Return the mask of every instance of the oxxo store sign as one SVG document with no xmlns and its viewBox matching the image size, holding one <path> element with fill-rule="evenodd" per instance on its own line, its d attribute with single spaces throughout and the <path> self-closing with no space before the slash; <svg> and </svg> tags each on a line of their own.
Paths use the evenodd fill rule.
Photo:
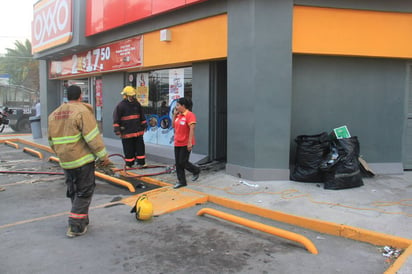
<svg viewBox="0 0 412 274">
<path fill-rule="evenodd" d="M 143 65 L 142 59 L 143 49 L 143 41 L 142 36 L 137 36 L 132 38 L 118 41 L 113 43 L 106 44 L 88 51 L 74 54 L 59 61 L 51 61 L 50 64 L 49 79 L 55 79 L 68 76 L 93 74 L 98 73 L 107 72 L 139 67 Z"/>
<path fill-rule="evenodd" d="M 34 4 L 34 13 L 32 25 L 32 49 L 33 53 L 39 52 L 68 42 L 72 39 L 72 0 L 44 0 Z"/>
</svg>

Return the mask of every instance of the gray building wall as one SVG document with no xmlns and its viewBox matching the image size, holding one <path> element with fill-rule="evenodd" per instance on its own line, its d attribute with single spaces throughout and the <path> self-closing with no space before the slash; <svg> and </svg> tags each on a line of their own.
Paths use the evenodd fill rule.
<svg viewBox="0 0 412 274">
<path fill-rule="evenodd" d="M 48 124 L 47 120 L 50 113 L 60 105 L 60 90 L 59 81 L 52 81 L 48 80 L 48 62 L 40 59 L 39 64 L 39 71 L 40 91 L 41 113 L 41 125 L 43 136 L 47 136 L 47 132 Z"/>
<path fill-rule="evenodd" d="M 346 57 L 320 56 L 294 55 L 293 60 L 293 90 L 292 119 L 291 160 L 294 161 L 295 145 L 293 140 L 296 136 L 317 134 L 325 131 L 329 133 L 335 128 L 346 124 L 352 136 L 358 136 L 361 155 L 371 166 L 383 173 L 392 173 L 402 172 L 402 142 L 405 107 L 406 62 L 404 60 Z"/>
<path fill-rule="evenodd" d="M 289 179 L 289 164 L 294 162 L 294 138 L 301 134 L 316 134 L 344 124 L 348 126 L 351 133 L 359 137 L 362 155 L 374 167 L 379 167 L 381 173 L 401 170 L 402 152 L 402 137 L 404 133 L 405 106 L 405 60 L 323 56 L 292 55 L 292 30 L 293 4 L 330 7 L 412 12 L 412 3 L 408 0 L 386 1 L 382 0 L 350 1 L 328 0 L 291 0 L 287 1 L 259 0 L 211 0 L 89 37 L 84 37 L 85 1 L 74 0 L 74 37 L 71 43 L 42 52 L 35 57 L 51 59 L 73 54 L 76 50 L 80 51 L 157 29 L 175 25 L 223 13 L 228 13 L 227 103 L 227 173 L 253 180 Z M 210 152 L 211 128 L 211 80 L 211 62 L 193 63 L 193 91 L 194 111 L 198 117 L 197 141 L 192 160 L 197 161 L 202 159 Z M 103 133 L 106 138 L 121 142 L 112 130 L 112 111 L 117 102 L 121 100 L 120 90 L 124 83 L 124 72 L 103 74 Z M 47 80 L 48 65 L 43 61 L 41 71 L 42 128 L 46 127 L 44 118 L 60 104 L 60 80 Z M 148 144 L 148 150 L 160 154 L 164 154 Z M 170 159 L 174 157 L 169 147 L 166 153 Z"/>
<path fill-rule="evenodd" d="M 36 53 L 35 58 L 48 59 L 59 59 L 61 56 L 70 55 L 78 51 L 80 52 L 107 43 L 137 35 L 166 27 L 180 24 L 224 13 L 226 12 L 226 1 L 216 0 L 211 0 L 182 9 L 167 13 L 132 24 L 89 37 L 85 37 L 85 13 L 86 9 L 85 5 L 86 1 L 77 0 L 73 0 L 73 37 L 72 41 L 64 45 L 53 48 L 37 54 Z M 198 115 L 197 144 L 194 149 L 191 159 L 196 162 L 207 158 L 209 147 L 208 139 L 209 133 L 209 62 L 193 64 L 193 78 L 197 80 L 193 84 L 193 91 L 194 112 Z M 113 73 L 107 73 L 102 75 L 103 87 L 103 135 L 109 145 L 113 142 L 120 142 L 120 139 L 113 133 L 112 120 L 112 113 L 115 106 L 121 99 L 120 92 L 125 83 L 124 76 L 127 72 L 117 72 Z M 60 80 L 48 80 L 48 70 L 46 61 L 41 61 L 45 64 L 40 68 L 41 72 L 41 86 L 42 102 L 47 102 L 44 113 L 50 113 L 61 103 L 60 93 L 61 89 L 60 84 Z M 154 160 L 162 160 L 167 162 L 174 157 L 172 148 L 167 147 L 161 148 L 148 144 L 147 149 L 148 154 L 152 153 Z M 47 131 L 47 116 L 43 115 L 46 117 L 42 121 L 42 127 Z M 52 89 L 53 93 L 48 92 Z"/>
<path fill-rule="evenodd" d="M 226 169 L 227 173 L 254 180 L 285 179 L 289 178 L 289 156 L 292 78 L 292 53 L 291 44 L 293 1 L 252 0 L 248 1 L 228 0 L 228 101 L 227 162 Z"/>
<path fill-rule="evenodd" d="M 102 112 L 103 116 L 103 136 L 110 138 L 119 139 L 119 137 L 114 134 L 113 127 L 113 111 L 116 105 L 123 99 L 121 94 L 120 94 L 125 84 L 124 72 L 116 72 L 114 73 L 104 74 L 102 77 L 103 102 L 103 108 Z"/>
<path fill-rule="evenodd" d="M 210 131 L 209 120 L 210 116 L 209 112 L 210 108 L 210 95 L 209 97 L 210 83 L 209 79 L 210 73 L 210 65 L 208 61 L 203 63 L 194 63 L 192 67 L 192 91 L 193 111 L 196 115 L 197 121 L 195 133 L 196 133 L 196 144 L 193 150 L 194 153 L 204 155 L 205 158 L 209 153 L 209 135 Z"/>
<path fill-rule="evenodd" d="M 405 131 L 403 141 L 403 150 L 402 148 L 403 156 L 403 163 L 404 169 L 412 170 L 412 62 L 408 62 L 407 65 L 407 73 L 406 71 L 407 77 L 406 87 L 405 106 L 405 121 L 404 125 Z"/>
</svg>

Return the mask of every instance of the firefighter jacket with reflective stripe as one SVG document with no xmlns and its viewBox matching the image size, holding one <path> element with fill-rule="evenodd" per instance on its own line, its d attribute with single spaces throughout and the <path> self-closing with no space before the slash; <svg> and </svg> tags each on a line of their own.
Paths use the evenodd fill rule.
<svg viewBox="0 0 412 274">
<path fill-rule="evenodd" d="M 144 115 L 142 107 L 138 101 L 131 102 L 124 98 L 115 108 L 113 114 L 113 125 L 114 131 L 117 135 L 120 131 L 120 137 L 123 139 L 131 138 L 141 136 L 143 136 L 144 132 L 147 127 L 147 123 Z"/>
<path fill-rule="evenodd" d="M 50 145 L 58 157 L 62 168 L 67 169 L 74 169 L 95 161 L 96 157 L 104 160 L 108 155 L 104 143 L 97 125 L 91 105 L 81 102 L 69 103 L 63 104 L 51 113 L 48 118 L 48 137 Z"/>
</svg>

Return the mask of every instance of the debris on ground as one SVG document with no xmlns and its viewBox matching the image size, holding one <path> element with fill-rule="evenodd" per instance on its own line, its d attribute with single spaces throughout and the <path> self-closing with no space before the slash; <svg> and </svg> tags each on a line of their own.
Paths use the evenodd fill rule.
<svg viewBox="0 0 412 274">
<path fill-rule="evenodd" d="M 398 249 L 390 246 L 384 246 L 381 250 L 383 256 L 387 258 L 388 263 L 392 263 L 395 260 L 401 255 L 403 250 L 402 249 Z"/>
<path fill-rule="evenodd" d="M 243 180 L 241 180 L 238 182 L 247 186 L 256 188 L 260 186 L 257 184 L 251 184 Z"/>
<path fill-rule="evenodd" d="M 237 176 L 238 176 L 240 180 L 239 181 L 240 184 L 243 184 L 247 186 L 256 188 L 260 186 L 257 184 L 253 184 L 249 183 L 244 180 L 242 180 L 242 177 L 240 173 L 238 173 Z"/>
</svg>

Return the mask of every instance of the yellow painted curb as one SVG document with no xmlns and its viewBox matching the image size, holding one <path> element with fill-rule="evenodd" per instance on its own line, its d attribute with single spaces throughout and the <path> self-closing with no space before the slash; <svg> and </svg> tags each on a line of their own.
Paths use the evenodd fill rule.
<svg viewBox="0 0 412 274">
<path fill-rule="evenodd" d="M 261 231 L 270 234 L 287 239 L 293 241 L 297 242 L 305 246 L 308 251 L 313 254 L 318 254 L 318 251 L 315 245 L 307 238 L 299 234 L 267 225 L 230 214 L 210 208 L 204 208 L 199 210 L 197 214 L 199 216 L 206 214 L 208 214 L 225 220 L 241 225 Z"/>
<path fill-rule="evenodd" d="M 209 196 L 209 202 L 211 202 L 219 205 L 262 217 L 273 220 L 286 223 L 327 234 L 351 239 L 359 241 L 366 242 L 377 245 L 388 245 L 400 248 L 406 248 L 412 244 L 412 240 L 380 233 L 346 225 L 299 216 L 263 208 L 253 205 L 216 196 Z"/>
<path fill-rule="evenodd" d="M 41 159 L 43 159 L 43 154 L 41 152 L 34 150 L 30 148 L 24 147 L 23 150 L 23 152 L 28 152 L 28 153 L 36 156 Z"/>
<path fill-rule="evenodd" d="M 145 194 L 156 193 L 165 193 L 170 190 L 175 191 L 167 193 L 174 196 L 183 193 L 186 195 L 193 194 L 202 195 L 202 198 L 177 206 L 162 211 L 162 214 L 190 207 L 200 203 L 211 202 L 229 208 L 277 221 L 308 229 L 322 233 L 368 243 L 378 246 L 384 246 L 386 245 L 405 250 L 385 272 L 385 274 L 395 274 L 412 254 L 412 240 L 405 238 L 395 236 L 341 224 L 303 217 L 263 208 L 237 201 L 207 194 L 187 188 L 182 188 L 175 190 L 168 188 L 171 184 L 148 177 L 140 177 L 139 180 L 156 185 L 163 186 L 163 188 L 155 189 L 151 191 L 145 192 Z M 1 144 L 7 141 L 14 142 L 20 142 L 40 148 L 51 152 L 51 148 L 20 139 L 9 139 L 7 140 L 0 140 Z M 133 206 L 139 194 L 124 199 L 120 202 Z"/>
<path fill-rule="evenodd" d="M 119 179 L 111 176 L 109 176 L 103 173 L 95 171 L 95 175 L 100 178 L 125 187 L 131 192 L 135 192 L 135 187 L 130 183 L 124 180 Z M 48 146 L 43 145 L 32 142 L 22 139 L 17 138 L 15 139 L 1 140 L 0 142 L 20 142 L 24 144 L 32 146 L 43 150 L 54 154 L 54 151 Z M 26 147 L 22 150 L 25 152 L 28 152 L 37 156 L 41 159 L 43 159 L 43 154 L 38 151 Z M 48 158 L 48 161 L 52 161 L 59 162 L 59 158 L 52 156 Z"/>
<path fill-rule="evenodd" d="M 383 273 L 386 274 L 396 274 L 397 272 L 412 254 L 412 243 L 402 254 L 402 255 L 398 257 L 398 259 Z"/>
<path fill-rule="evenodd" d="M 335 236 L 342 237 L 358 241 L 372 244 L 376 246 L 390 246 L 407 250 L 397 259 L 385 273 L 386 274 L 395 274 L 406 260 L 412 253 L 412 240 L 405 238 L 395 236 L 368 230 L 351 226 L 309 218 L 288 214 L 278 211 L 274 211 L 249 204 L 237 201 L 210 195 L 208 201 L 225 207 L 245 212 L 269 219 L 285 223 L 323 233 Z"/>
<path fill-rule="evenodd" d="M 16 142 L 32 146 L 50 153 L 53 153 L 54 155 L 54 151 L 48 146 L 43 145 L 39 144 L 29 141 L 28 141 L 24 139 L 16 138 L 9 138 L 11 139 L 6 139 L 0 140 L 0 143 L 4 143 L 11 142 L 16 143 Z"/>
<path fill-rule="evenodd" d="M 51 161 L 59 163 L 60 162 L 58 158 L 53 156 L 50 156 L 48 159 L 48 161 Z"/>
<path fill-rule="evenodd" d="M 4 144 L 10 146 L 15 147 L 13 148 L 18 149 L 19 147 L 19 145 L 13 142 L 7 141 L 5 141 Z"/>
<path fill-rule="evenodd" d="M 29 141 L 22 139 L 15 139 L 16 142 L 18 142 L 35 147 L 39 149 L 41 149 L 47 152 L 55 154 L 54 153 L 54 151 L 48 146 L 43 145 L 39 144 Z"/>
<path fill-rule="evenodd" d="M 149 177 L 148 177 L 142 176 L 144 177 L 140 177 L 139 180 L 155 185 L 162 186 L 172 186 L 172 184 L 165 182 Z"/>
<path fill-rule="evenodd" d="M 136 191 L 134 185 L 124 180 L 119 179 L 105 174 L 97 171 L 95 171 L 95 175 L 100 178 L 120 185 L 126 187 L 130 192 L 134 192 Z"/>
<path fill-rule="evenodd" d="M 397 248 L 405 249 L 402 255 L 386 270 L 385 274 L 395 274 L 406 261 L 408 257 L 412 256 L 412 240 L 369 230 L 341 224 L 289 214 L 283 212 L 271 210 L 238 201 L 211 195 L 204 194 L 204 193 L 186 188 L 181 188 L 175 191 L 189 191 L 194 193 L 207 195 L 207 202 L 214 203 L 229 208 L 277 221 L 308 229 L 330 235 L 341 237 L 372 244 L 376 246 L 389 246 Z M 155 179 L 142 177 L 141 179 L 149 183 L 156 181 L 156 185 L 161 185 L 161 182 Z M 185 208 L 185 206 L 174 209 L 176 210 Z M 192 206 L 189 203 L 186 208 Z M 158 189 L 155 191 L 162 191 Z"/>
<path fill-rule="evenodd" d="M 162 187 L 149 191 L 129 197 L 122 199 L 121 202 L 126 204 L 132 207 L 134 207 L 138 198 L 142 195 L 146 195 L 150 202 L 152 203 L 154 212 L 153 213 L 154 216 L 158 216 L 175 211 L 183 209 L 197 205 L 206 203 L 208 199 L 207 194 L 196 193 L 188 189 L 182 189 L 176 190 L 172 188 L 168 187 Z"/>
</svg>

